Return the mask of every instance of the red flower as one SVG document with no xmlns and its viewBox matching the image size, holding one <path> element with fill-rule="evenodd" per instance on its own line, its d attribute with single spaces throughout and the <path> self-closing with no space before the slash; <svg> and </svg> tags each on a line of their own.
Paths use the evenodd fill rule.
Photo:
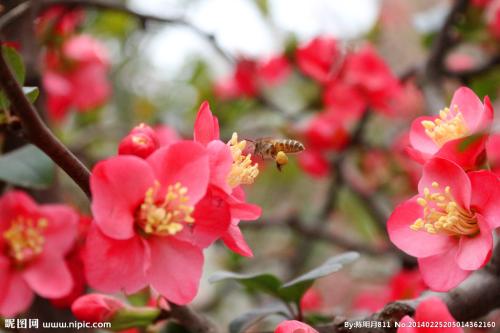
<svg viewBox="0 0 500 333">
<path fill-rule="evenodd" d="M 111 87 L 107 78 L 107 73 L 109 65 L 109 60 L 105 49 L 99 42 L 90 36 L 80 35 L 68 39 L 64 42 L 60 55 L 52 50 L 47 51 L 45 58 L 46 67 L 43 77 L 44 86 L 47 92 L 48 112 L 54 120 L 62 120 L 71 108 L 75 108 L 78 112 L 84 112 L 100 106 L 106 102 L 111 92 Z"/>
<path fill-rule="evenodd" d="M 34 293 L 47 298 L 63 297 L 71 291 L 73 284 L 71 274 L 65 262 L 64 257 L 71 249 L 75 240 L 78 220 L 78 214 L 71 209 L 62 205 L 37 205 L 25 192 L 14 191 L 4 194 L 0 199 L 0 258 L 0 315 L 7 317 L 12 317 L 26 310 L 33 301 Z"/>
<path fill-rule="evenodd" d="M 318 333 L 315 329 L 304 323 L 294 320 L 287 320 L 289 321 L 284 321 L 279 324 L 275 329 L 275 333 Z"/>
<path fill-rule="evenodd" d="M 210 165 L 210 181 L 207 201 L 220 211 L 224 206 L 229 210 L 231 221 L 229 228 L 222 238 L 225 244 L 233 251 L 244 256 L 252 256 L 252 252 L 243 237 L 238 225 L 241 220 L 254 220 L 260 217 L 261 211 L 260 207 L 245 202 L 245 194 L 240 185 L 252 183 L 258 174 L 258 166 L 252 162 L 250 155 L 245 155 L 246 141 L 239 141 L 235 132 L 230 142 L 226 144 L 219 140 L 219 127 L 217 118 L 213 116 L 208 103 L 204 102 L 200 107 L 194 126 L 194 140 L 206 146 L 209 153 Z"/>
<path fill-rule="evenodd" d="M 500 39 L 500 1 L 496 0 L 492 0 L 487 4 L 486 13 L 486 19 L 488 27 L 488 29 L 493 37 L 497 39 Z"/>
<path fill-rule="evenodd" d="M 330 113 L 324 112 L 318 114 L 314 117 L 310 121 L 305 132 L 305 135 L 308 146 L 321 150 L 338 151 L 345 147 L 349 140 L 349 135 L 338 117 Z"/>
<path fill-rule="evenodd" d="M 311 288 L 306 291 L 306 292 L 301 299 L 300 304 L 301 307 L 303 311 L 315 311 L 320 310 L 323 306 L 323 299 L 321 295 L 316 289 L 312 288 Z"/>
<path fill-rule="evenodd" d="M 423 167 L 423 175 L 419 183 L 419 194 L 397 207 L 389 219 L 387 225 L 391 241 L 399 248 L 410 255 L 417 257 L 421 273 L 426 284 L 433 290 L 446 291 L 456 286 L 475 270 L 485 265 L 489 259 L 493 242 L 492 231 L 500 225 L 500 205 L 498 201 L 500 193 L 500 184 L 498 179 L 493 173 L 486 171 L 479 171 L 467 173 L 457 164 L 441 158 L 434 158 Z"/>
<path fill-rule="evenodd" d="M 74 10 L 61 6 L 52 6 L 46 10 L 36 19 L 35 32 L 39 37 L 44 38 L 48 41 L 50 41 L 48 34 L 53 34 L 61 36 L 66 36 L 73 33 L 78 25 L 81 24 L 84 19 L 84 13 L 81 9 Z"/>
<path fill-rule="evenodd" d="M 291 73 L 292 69 L 291 65 L 288 59 L 283 55 L 278 55 L 267 59 L 263 61 L 258 64 L 257 73 L 257 77 L 262 83 L 270 86 L 274 86 L 281 83 L 287 76 Z"/>
<path fill-rule="evenodd" d="M 471 89 L 464 87 L 457 90 L 453 96 L 450 107 L 440 111 L 439 116 L 422 116 L 413 121 L 410 133 L 410 141 L 411 147 L 408 152 L 412 158 L 421 163 L 425 162 L 432 157 L 440 157 L 448 159 L 460 165 L 466 169 L 472 169 L 482 161 L 488 131 L 493 119 L 493 110 L 489 98 L 485 96 L 484 105 Z"/>
<path fill-rule="evenodd" d="M 365 98 L 358 88 L 347 84 L 341 80 L 333 80 L 328 83 L 323 92 L 323 101 L 329 114 L 336 118 L 336 122 L 347 126 L 351 125 L 359 120 L 367 109 L 367 102 Z"/>
<path fill-rule="evenodd" d="M 430 332 L 455 333 L 464 333 L 463 329 L 459 327 L 449 327 L 429 328 L 429 323 L 434 323 L 438 322 L 447 323 L 457 322 L 450 313 L 446 305 L 442 300 L 436 297 L 429 297 L 422 301 L 417 307 L 415 312 L 414 319 L 408 316 L 403 317 L 400 322 L 401 326 L 397 330 L 398 333 L 426 333 Z"/>
<path fill-rule="evenodd" d="M 155 130 L 148 126 L 142 123 L 132 129 L 130 133 L 123 139 L 121 141 L 118 148 L 118 153 L 121 155 L 134 155 L 142 158 L 146 158 L 150 155 L 160 147 L 160 143 L 159 139 Z"/>
<path fill-rule="evenodd" d="M 335 39 L 327 37 L 316 37 L 304 46 L 299 47 L 296 51 L 296 60 L 298 66 L 302 72 L 321 83 L 327 83 L 331 76 L 334 65 L 339 62 L 340 52 L 337 46 L 337 42 Z"/>
<path fill-rule="evenodd" d="M 323 152 L 312 147 L 302 152 L 298 157 L 298 162 L 301 168 L 310 175 L 314 177 L 319 178 L 327 177 L 330 172 L 329 163 L 328 159 L 324 156 Z"/>
<path fill-rule="evenodd" d="M 88 294 L 76 299 L 72 306 L 72 311 L 76 318 L 82 321 L 92 322 L 90 323 L 108 322 L 112 320 L 117 311 L 125 308 L 126 306 L 123 302 L 115 298 L 109 296 L 98 294 Z"/>
<path fill-rule="evenodd" d="M 371 45 L 367 44 L 355 53 L 349 55 L 346 60 L 343 70 L 342 75 L 344 82 L 357 88 L 366 98 L 371 106 L 388 114 L 392 114 L 395 102 L 401 92 L 401 87 L 399 81 L 392 73 L 389 67 L 384 61 L 376 52 Z"/>
<path fill-rule="evenodd" d="M 182 141 L 157 150 L 145 160 L 135 156 L 120 155 L 98 163 L 93 170 L 90 181 L 93 198 L 92 203 L 92 210 L 95 222 L 88 235 L 85 254 L 85 267 L 89 285 L 104 292 L 124 291 L 131 294 L 149 285 L 170 301 L 180 304 L 189 303 L 197 293 L 203 262 L 202 248 L 198 245 L 195 238 L 197 228 L 203 228 L 206 237 L 217 239 L 227 228 L 229 220 L 225 221 L 221 215 L 218 220 L 208 219 L 199 219 L 193 214 L 195 207 L 205 195 L 209 179 L 209 157 L 206 149 L 196 142 Z"/>
</svg>

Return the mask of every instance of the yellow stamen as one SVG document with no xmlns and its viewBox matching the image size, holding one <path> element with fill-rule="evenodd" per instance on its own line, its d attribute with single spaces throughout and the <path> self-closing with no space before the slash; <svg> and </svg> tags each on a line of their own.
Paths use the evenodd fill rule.
<svg viewBox="0 0 500 333">
<path fill-rule="evenodd" d="M 428 187 L 424 188 L 424 196 L 417 198 L 417 203 L 423 207 L 423 217 L 416 220 L 409 228 L 415 231 L 418 231 L 423 229 L 427 232 L 432 234 L 443 233 L 453 236 L 474 236 L 479 232 L 479 228 L 475 214 L 461 207 L 456 201 L 451 193 L 451 186 L 445 186 L 444 191 L 440 191 L 441 185 L 436 182 L 431 183 L 434 193 Z"/>
<path fill-rule="evenodd" d="M 421 122 L 426 134 L 440 147 L 449 141 L 469 135 L 469 130 L 462 114 L 456 105 L 452 109 L 446 108 L 439 112 L 439 117 L 433 121 L 426 120 Z"/>
<path fill-rule="evenodd" d="M 35 221 L 32 219 L 19 216 L 11 222 L 10 228 L 3 233 L 3 237 L 7 241 L 8 249 L 8 254 L 19 263 L 24 263 L 33 259 L 42 252 L 45 241 L 43 234 L 43 230 L 47 227 L 48 222 L 45 218 L 41 218 Z"/>
<path fill-rule="evenodd" d="M 185 222 L 189 224 L 194 223 L 194 219 L 191 215 L 194 210 L 193 206 L 186 204 L 189 200 L 187 193 L 189 191 L 178 182 L 174 185 L 169 185 L 163 201 L 157 201 L 158 193 L 160 188 L 160 184 L 157 180 L 155 184 L 146 191 L 145 198 L 139 209 L 137 218 L 138 224 L 146 234 L 153 234 L 162 236 L 169 235 L 174 235 L 182 230 Z"/>
<path fill-rule="evenodd" d="M 133 135 L 132 137 L 132 141 L 134 144 L 143 145 L 147 145 L 148 143 L 147 139 L 144 136 L 140 135 Z"/>
<path fill-rule="evenodd" d="M 232 155 L 233 161 L 232 167 L 227 177 L 227 181 L 230 186 L 234 188 L 242 184 L 252 184 L 259 173 L 258 167 L 257 163 L 253 164 L 251 158 L 251 154 L 244 155 L 243 152 L 246 146 L 246 140 L 238 141 L 237 133 L 233 133 L 232 137 L 228 144 Z"/>
</svg>

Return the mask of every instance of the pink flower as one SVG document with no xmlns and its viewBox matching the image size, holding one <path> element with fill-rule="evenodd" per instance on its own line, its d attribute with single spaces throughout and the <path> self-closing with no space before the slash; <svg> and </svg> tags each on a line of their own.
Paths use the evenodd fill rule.
<svg viewBox="0 0 500 333">
<path fill-rule="evenodd" d="M 321 310 L 324 304 L 323 299 L 321 295 L 316 289 L 312 288 L 311 288 L 306 291 L 306 292 L 301 299 L 300 304 L 301 307 L 303 311 L 314 311 Z"/>
<path fill-rule="evenodd" d="M 245 203 L 245 194 L 240 185 L 253 183 L 258 174 L 258 166 L 251 161 L 251 156 L 244 153 L 246 149 L 246 140 L 239 141 L 235 132 L 232 138 L 227 144 L 220 141 L 218 119 L 213 115 L 207 102 L 203 102 L 200 108 L 194 126 L 194 140 L 206 146 L 209 153 L 210 167 L 210 176 L 208 196 L 205 200 L 213 206 L 220 210 L 224 205 L 229 210 L 231 221 L 229 228 L 222 238 L 225 244 L 233 251 L 244 256 L 253 256 L 252 251 L 246 242 L 238 226 L 240 220 L 256 220 L 261 214 L 261 207 Z"/>
<path fill-rule="evenodd" d="M 380 310 L 388 303 L 400 300 L 417 298 L 423 291 L 427 290 L 427 287 L 424 282 L 421 275 L 418 270 L 403 269 L 391 277 L 389 284 L 380 290 L 372 290 L 359 293 L 354 301 L 353 307 L 357 310 L 365 310 L 371 312 L 375 312 Z"/>
<path fill-rule="evenodd" d="M 326 86 L 323 92 L 323 102 L 326 107 L 327 113 L 331 114 L 333 118 L 337 118 L 336 122 L 349 126 L 357 122 L 362 116 L 366 110 L 368 102 L 359 89 L 340 80 L 331 80 Z"/>
<path fill-rule="evenodd" d="M 487 4 L 486 11 L 486 20 L 488 28 L 488 29 L 493 37 L 497 39 L 500 39 L 500 1 L 496 0 L 492 0 Z"/>
<path fill-rule="evenodd" d="M 485 145 L 488 131 L 493 119 L 493 110 L 489 98 L 485 96 L 484 105 L 471 89 L 462 86 L 454 94 L 449 108 L 440 111 L 439 116 L 422 116 L 413 121 L 410 133 L 410 141 L 411 147 L 408 152 L 412 158 L 421 163 L 426 161 L 435 156 L 448 159 L 460 165 L 466 169 L 472 169 L 477 165 L 483 162 Z"/>
<path fill-rule="evenodd" d="M 75 240 L 78 220 L 78 214 L 68 207 L 61 205 L 37 205 L 26 193 L 19 191 L 12 191 L 3 195 L 0 199 L 0 260 L 0 315 L 6 317 L 12 317 L 28 309 L 34 298 L 34 293 L 46 298 L 63 297 L 71 291 L 73 284 L 71 274 L 65 262 L 64 257 L 71 249 Z"/>
<path fill-rule="evenodd" d="M 118 153 L 121 155 L 134 155 L 142 158 L 146 158 L 150 155 L 160 147 L 159 139 L 156 132 L 150 127 L 142 123 L 141 124 L 133 128 L 129 134 L 124 138 L 120 142 L 118 149 Z"/>
<path fill-rule="evenodd" d="M 456 321 L 450 313 L 446 305 L 442 300 L 437 297 L 430 297 L 420 302 L 415 311 L 414 319 L 408 316 L 403 317 L 400 322 L 401 326 L 397 330 L 398 333 L 426 333 L 430 332 L 455 333 L 464 333 L 463 329 L 459 327 L 449 327 L 429 328 L 429 323 L 443 322 L 444 323 L 452 323 Z"/>
<path fill-rule="evenodd" d="M 123 302 L 113 297 L 99 294 L 88 294 L 79 298 L 73 303 L 71 308 L 73 313 L 78 320 L 90 322 L 108 322 L 112 320 L 117 311 L 125 308 L 126 306 Z"/>
<path fill-rule="evenodd" d="M 202 230 L 206 242 L 219 238 L 228 228 L 230 221 L 220 214 L 216 220 L 210 217 L 211 212 L 200 211 L 205 207 L 199 207 L 206 193 L 209 180 L 210 165 L 207 149 L 198 143 L 187 141 L 181 141 L 159 149 L 144 160 L 136 156 L 120 155 L 98 163 L 94 168 L 90 180 L 92 195 L 92 210 L 95 222 L 88 235 L 85 252 L 85 268 L 89 285 L 102 292 L 114 292 L 121 291 L 132 293 L 150 285 L 168 300 L 180 304 L 185 304 L 191 301 L 197 292 L 203 264 L 202 248 L 196 240 L 198 229 Z"/>
<path fill-rule="evenodd" d="M 298 162 L 300 167 L 306 172 L 313 177 L 318 178 L 322 178 L 328 176 L 330 172 L 329 163 L 328 159 L 325 157 L 323 152 L 312 147 L 311 149 L 307 149 L 298 156 Z"/>
<path fill-rule="evenodd" d="M 279 84 L 289 76 L 292 70 L 291 64 L 285 55 L 277 55 L 264 60 L 259 62 L 257 70 L 257 76 L 260 81 L 264 84 L 272 86 Z"/>
<path fill-rule="evenodd" d="M 456 163 L 440 158 L 434 158 L 423 167 L 423 174 L 418 186 L 419 194 L 398 206 L 388 220 L 387 227 L 391 241 L 399 248 L 410 255 L 417 257 L 421 273 L 426 284 L 433 290 L 446 291 L 456 286 L 475 270 L 485 265 L 489 259 L 493 242 L 492 231 L 500 225 L 500 205 L 498 201 L 500 193 L 500 184 L 498 179 L 493 173 L 486 171 L 479 171 L 467 173 Z"/>
<path fill-rule="evenodd" d="M 276 328 L 274 333 L 318 333 L 315 329 L 304 323 L 294 320 L 287 320 L 289 321 L 284 321 L 279 324 Z"/>
<path fill-rule="evenodd" d="M 52 38 L 47 34 L 53 34 L 65 37 L 73 33 L 78 25 L 81 24 L 84 19 L 84 13 L 81 9 L 71 10 L 62 6 L 52 6 L 44 11 L 36 20 L 35 31 L 38 36 L 50 42 Z"/>
<path fill-rule="evenodd" d="M 345 83 L 358 88 L 365 97 L 371 106 L 387 114 L 394 114 L 394 104 L 402 90 L 399 82 L 383 59 L 378 55 L 372 46 L 367 44 L 357 51 L 347 57 L 343 68 L 342 77 Z"/>
<path fill-rule="evenodd" d="M 160 146 L 167 146 L 173 143 L 181 140 L 180 136 L 179 135 L 175 130 L 175 129 L 170 127 L 166 125 L 159 125 L 154 127 Z"/>
<path fill-rule="evenodd" d="M 72 108 L 80 112 L 85 112 L 103 105 L 111 95 L 111 87 L 107 77 L 109 66 L 109 59 L 106 51 L 100 42 L 89 36 L 81 35 L 69 38 L 65 41 L 59 53 L 53 50 L 48 50 L 45 56 L 45 68 L 43 76 L 43 81 L 47 94 L 48 112 L 54 120 L 62 120 Z"/>
<path fill-rule="evenodd" d="M 322 150 L 337 151 L 341 150 L 345 147 L 349 140 L 349 135 L 344 127 L 340 122 L 338 117 L 327 112 L 323 112 L 314 116 L 308 124 L 304 134 L 309 147 L 310 146 Z"/>
<path fill-rule="evenodd" d="M 335 39 L 327 37 L 316 37 L 305 45 L 296 49 L 296 61 L 299 68 L 304 74 L 314 79 L 323 84 L 328 82 L 334 70 L 334 65 L 340 61 L 340 52 L 337 45 L 337 41 Z"/>
</svg>

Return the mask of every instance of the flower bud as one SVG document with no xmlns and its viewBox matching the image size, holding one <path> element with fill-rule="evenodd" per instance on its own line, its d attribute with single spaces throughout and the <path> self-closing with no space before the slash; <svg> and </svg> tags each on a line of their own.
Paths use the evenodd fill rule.
<svg viewBox="0 0 500 333">
<path fill-rule="evenodd" d="M 127 306 L 118 299 L 109 296 L 98 294 L 87 294 L 75 300 L 72 305 L 72 311 L 76 318 L 82 321 L 93 322 L 104 322 L 111 321 L 115 315 L 119 310 L 123 309 Z"/>
<path fill-rule="evenodd" d="M 132 129 L 130 133 L 123 139 L 121 141 L 119 145 L 118 152 L 121 155 L 135 155 L 142 158 L 147 158 L 151 154 L 157 149 L 159 148 L 159 140 L 154 130 L 150 127 L 144 124 L 140 124 Z"/>
</svg>

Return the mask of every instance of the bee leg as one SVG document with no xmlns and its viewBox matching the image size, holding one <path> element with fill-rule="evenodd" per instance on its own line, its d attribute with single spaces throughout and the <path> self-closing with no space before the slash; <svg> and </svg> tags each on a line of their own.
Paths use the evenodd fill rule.
<svg viewBox="0 0 500 333">
<path fill-rule="evenodd" d="M 281 164 L 277 162 L 276 161 L 276 166 L 279 172 L 280 171 L 281 173 L 282 170 L 282 166 L 283 168 L 282 164 Z"/>
</svg>

